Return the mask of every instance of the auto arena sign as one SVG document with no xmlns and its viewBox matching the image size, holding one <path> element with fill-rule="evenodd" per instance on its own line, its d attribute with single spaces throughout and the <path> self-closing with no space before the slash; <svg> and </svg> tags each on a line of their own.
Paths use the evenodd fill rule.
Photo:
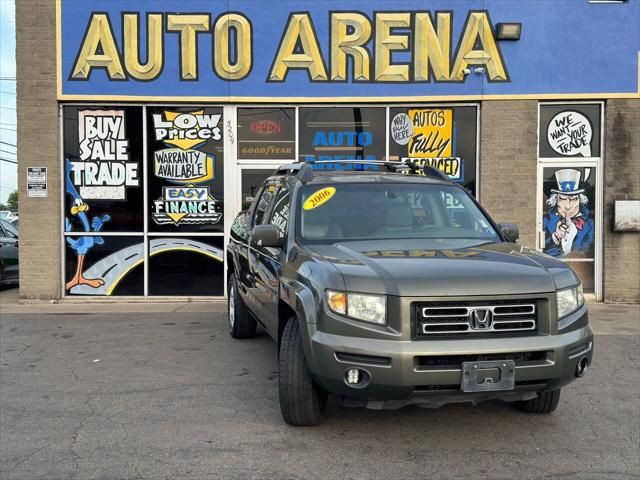
<svg viewBox="0 0 640 480">
<path fill-rule="evenodd" d="M 58 0 L 60 97 L 69 99 L 106 97 L 247 99 L 276 98 L 396 97 L 464 95 L 626 92 L 637 94 L 639 6 L 635 1 L 596 11 L 597 6 L 586 2 L 556 1 L 554 19 L 571 18 L 571 29 L 562 21 L 547 22 L 549 13 L 536 7 L 536 0 L 513 2 L 468 0 L 454 3 L 443 0 L 402 2 L 402 9 L 391 11 L 383 0 L 367 1 L 367 12 L 358 1 L 351 6 L 339 1 L 301 2 L 194 0 L 154 2 L 152 11 L 143 0 L 123 2 Z M 587 49 L 591 42 L 582 41 L 594 31 L 616 31 L 615 48 Z M 496 24 L 521 26 L 522 35 L 519 41 L 499 40 Z M 531 56 L 531 51 L 555 51 L 559 43 L 570 54 L 559 63 L 558 55 Z M 575 72 L 580 72 L 580 80 L 576 81 Z"/>
</svg>

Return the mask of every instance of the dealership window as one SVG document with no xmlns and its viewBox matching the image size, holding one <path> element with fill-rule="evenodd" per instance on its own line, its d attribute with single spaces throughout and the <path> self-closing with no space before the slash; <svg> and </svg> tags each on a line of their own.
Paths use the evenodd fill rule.
<svg viewBox="0 0 640 480">
<path fill-rule="evenodd" d="M 71 106 L 64 108 L 64 146 L 63 161 L 65 188 L 64 208 L 65 214 L 64 232 L 71 234 L 94 234 L 98 232 L 114 232 L 143 233 L 143 189 L 144 175 L 142 158 L 143 154 L 142 107 L 81 107 Z"/>
<path fill-rule="evenodd" d="M 237 136 L 238 140 L 237 153 L 237 163 L 239 183 L 237 187 L 240 197 L 240 210 L 248 209 L 265 179 L 269 177 L 278 166 L 295 161 L 296 155 L 296 121 L 297 109 L 293 107 L 243 107 L 237 109 Z"/>
<path fill-rule="evenodd" d="M 581 280 L 585 293 L 594 293 L 599 300 L 601 296 L 601 263 L 602 237 L 601 233 L 602 191 L 602 120 L 604 107 L 603 103 L 545 103 L 539 105 L 538 164 L 537 247 L 542 251 L 570 265 Z"/>
<path fill-rule="evenodd" d="M 222 107 L 205 107 L 63 106 L 65 194 L 63 231 L 65 238 L 65 294 L 70 295 L 167 295 L 171 296 L 222 295 L 224 291 L 224 193 Z"/>
<path fill-rule="evenodd" d="M 475 194 L 478 159 L 478 105 L 352 106 L 284 106 L 226 107 L 182 104 L 166 106 L 62 105 L 64 146 L 63 155 L 65 186 L 63 233 L 65 240 L 65 295 L 194 296 L 221 296 L 225 293 L 224 234 L 232 219 L 224 216 L 247 209 L 259 193 L 262 183 L 280 165 L 296 161 L 315 161 L 314 169 L 353 169 L 352 160 L 400 160 L 408 158 L 440 169 Z M 268 221 L 286 230 L 290 193 L 274 187 L 263 192 L 265 206 L 257 211 L 258 216 L 271 213 Z"/>
<path fill-rule="evenodd" d="M 430 165 L 444 172 L 451 180 L 460 184 L 476 195 L 477 191 L 476 173 L 477 169 L 477 127 L 478 111 L 477 106 L 422 106 L 390 108 L 389 115 L 389 160 L 397 160 L 411 159 L 421 165 Z"/>
<path fill-rule="evenodd" d="M 237 113 L 238 147 L 238 160 L 295 160 L 295 108 L 238 108 Z"/>
<path fill-rule="evenodd" d="M 299 142 L 298 161 L 323 161 L 328 163 L 313 167 L 320 169 L 340 168 L 344 161 L 353 160 L 384 160 L 386 155 L 386 109 L 382 107 L 320 107 L 304 108 L 300 107 L 299 112 L 298 132 Z"/>
</svg>

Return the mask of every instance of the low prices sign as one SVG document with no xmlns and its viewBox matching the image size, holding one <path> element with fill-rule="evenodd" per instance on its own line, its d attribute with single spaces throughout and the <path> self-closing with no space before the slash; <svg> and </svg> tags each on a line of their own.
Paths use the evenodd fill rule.
<svg viewBox="0 0 640 480">
<path fill-rule="evenodd" d="M 207 114 L 202 110 L 192 112 L 180 112 L 166 111 L 161 114 L 153 114 L 153 121 L 156 140 L 164 142 L 168 147 L 154 152 L 154 175 L 177 183 L 202 182 L 207 181 L 215 178 L 215 158 L 200 150 L 208 141 L 221 141 L 221 114 Z"/>
</svg>

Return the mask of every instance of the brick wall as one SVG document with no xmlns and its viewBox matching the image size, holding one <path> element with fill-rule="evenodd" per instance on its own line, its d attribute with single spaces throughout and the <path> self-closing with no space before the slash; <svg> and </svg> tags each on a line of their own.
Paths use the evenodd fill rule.
<svg viewBox="0 0 640 480">
<path fill-rule="evenodd" d="M 537 120 L 537 101 L 486 101 L 481 106 L 480 161 L 480 200 L 483 206 L 497 222 L 516 223 L 520 230 L 520 244 L 535 248 L 536 208 Z"/>
<path fill-rule="evenodd" d="M 59 208 L 60 185 L 58 123 L 58 109 L 56 99 L 56 52 L 55 1 L 20 0 L 16 2 L 17 107 L 18 143 L 18 165 L 20 233 L 20 298 L 58 299 L 61 293 L 60 276 L 61 263 L 60 252 L 60 212 Z M 48 198 L 28 198 L 26 191 L 26 170 L 28 166 L 43 166 L 48 168 Z"/>
<path fill-rule="evenodd" d="M 608 302 L 627 302 L 640 303 L 640 233 L 636 232 L 622 233 L 613 231 L 614 201 L 627 199 L 640 200 L 640 99 L 628 99 L 626 100 L 610 100 L 606 102 L 605 169 L 604 211 L 603 216 L 604 255 L 604 300 Z"/>
</svg>

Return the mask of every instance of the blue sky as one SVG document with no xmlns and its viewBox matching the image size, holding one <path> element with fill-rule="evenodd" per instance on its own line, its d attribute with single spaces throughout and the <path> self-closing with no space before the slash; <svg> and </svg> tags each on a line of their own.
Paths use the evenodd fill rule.
<svg viewBox="0 0 640 480">
<path fill-rule="evenodd" d="M 0 158 L 16 162 L 16 85 L 15 78 L 16 74 L 15 59 L 15 0 L 0 0 Z M 17 189 L 17 165 L 0 159 L 0 203 L 6 202 L 8 195 Z"/>
</svg>

